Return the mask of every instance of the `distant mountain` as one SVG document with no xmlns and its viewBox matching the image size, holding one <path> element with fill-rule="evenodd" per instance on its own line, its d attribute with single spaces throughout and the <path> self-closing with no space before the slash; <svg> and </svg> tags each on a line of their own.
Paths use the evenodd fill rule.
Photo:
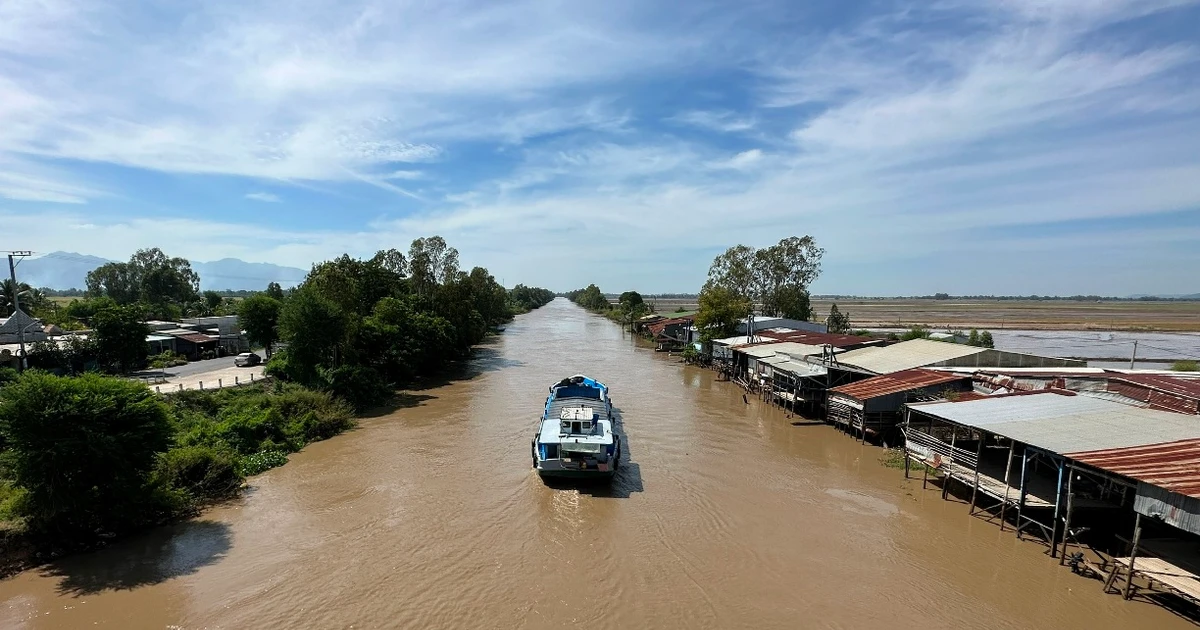
<svg viewBox="0 0 1200 630">
<path fill-rule="evenodd" d="M 1191 294 L 1139 294 L 1128 296 L 1131 299 L 1158 298 L 1184 300 L 1200 300 L 1200 293 L 1195 293 Z"/>
<path fill-rule="evenodd" d="M 17 268 L 18 280 L 33 287 L 62 290 L 69 289 L 86 289 L 86 276 L 88 272 L 110 261 L 99 257 L 74 253 L 57 251 L 38 258 L 27 259 L 21 262 Z"/>
<path fill-rule="evenodd" d="M 302 269 L 265 263 L 253 263 L 231 258 L 210 262 L 192 261 L 192 268 L 201 276 L 201 290 L 263 290 L 271 282 L 276 282 L 287 288 L 301 282 L 308 271 Z M 18 280 L 35 287 L 44 287 L 58 290 L 86 288 L 87 273 L 104 264 L 113 261 L 93 256 L 60 251 L 23 261 L 18 268 Z"/>
<path fill-rule="evenodd" d="M 192 267 L 200 276 L 202 290 L 212 289 L 217 290 L 262 290 L 271 282 L 276 282 L 285 287 L 293 286 L 300 283 L 308 273 L 304 269 L 282 266 L 266 263 L 253 263 L 231 258 L 226 258 L 211 262 L 193 262 Z"/>
</svg>

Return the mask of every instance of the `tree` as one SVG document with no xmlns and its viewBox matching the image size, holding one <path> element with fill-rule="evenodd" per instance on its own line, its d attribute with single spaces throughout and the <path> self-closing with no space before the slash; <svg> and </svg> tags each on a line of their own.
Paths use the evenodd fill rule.
<svg viewBox="0 0 1200 630">
<path fill-rule="evenodd" d="M 265 292 L 266 296 L 281 302 L 285 297 L 284 292 L 279 283 L 270 281 Z"/>
<path fill-rule="evenodd" d="M 644 304 L 643 298 L 637 291 L 626 291 L 620 295 L 618 302 L 627 311 L 633 310 L 635 308 Z"/>
<path fill-rule="evenodd" d="M 610 304 L 598 287 L 594 284 L 590 284 L 587 288 L 573 292 L 571 299 L 584 308 L 595 311 L 606 311 L 610 309 Z"/>
<path fill-rule="evenodd" d="M 979 331 L 976 329 L 972 328 L 969 333 L 967 339 L 967 345 L 977 347 L 981 345 L 981 337 Z"/>
<path fill-rule="evenodd" d="M 984 331 L 980 333 L 980 346 L 986 348 L 994 348 L 994 341 L 992 335 L 989 331 Z"/>
<path fill-rule="evenodd" d="M 213 315 L 217 314 L 224 301 L 224 297 L 216 291 L 208 290 L 203 293 L 204 305 L 206 311 L 209 315 Z"/>
<path fill-rule="evenodd" d="M 16 485 L 27 492 L 24 510 L 35 528 L 57 534 L 93 534 L 98 531 L 115 531 L 136 524 L 147 509 L 147 485 L 158 454 L 170 446 L 172 426 L 166 405 L 143 384 L 94 374 L 77 377 L 58 377 L 32 370 L 0 390 L 0 432 L 7 447 L 4 459 Z"/>
<path fill-rule="evenodd" d="M 150 332 L 149 327 L 142 322 L 141 313 L 135 306 L 114 306 L 96 312 L 91 319 L 98 361 L 105 368 L 116 373 L 125 373 L 141 367 L 145 363 L 148 352 L 146 337 Z"/>
<path fill-rule="evenodd" d="M 699 296 L 699 309 L 695 321 L 696 327 L 700 330 L 705 341 L 726 337 L 736 334 L 738 326 L 747 318 L 751 311 L 751 304 L 747 298 L 727 288 L 720 286 L 714 286 L 703 289 Z"/>
<path fill-rule="evenodd" d="M 138 300 L 141 294 L 140 277 L 135 277 L 133 268 L 127 263 L 112 262 L 104 264 L 88 273 L 86 277 L 87 295 L 94 298 L 106 297 L 122 305 L 132 304 Z"/>
<path fill-rule="evenodd" d="M 195 300 L 199 290 L 199 277 L 186 259 L 168 257 L 160 248 L 137 250 L 127 263 L 107 263 L 88 273 L 86 282 L 89 297 L 108 297 L 122 305 L 131 304 L 140 300 L 155 307 L 161 315 L 169 305 L 179 309 Z"/>
<path fill-rule="evenodd" d="M 48 299 L 42 291 L 33 288 L 26 283 L 19 283 L 14 287 L 11 279 L 4 279 L 0 285 L 0 298 L 3 302 L 0 306 L 0 311 L 5 317 L 10 316 L 15 312 L 15 303 L 19 300 L 23 312 L 30 314 L 46 306 Z"/>
<path fill-rule="evenodd" d="M 842 314 L 839 310 L 835 302 L 831 307 L 829 316 L 827 320 L 828 333 L 845 334 L 849 332 L 851 328 L 849 313 Z"/>
<path fill-rule="evenodd" d="M 812 316 L 808 288 L 820 273 L 820 260 L 824 252 L 811 236 L 785 238 L 775 245 L 758 250 L 744 245 L 736 245 L 715 258 L 710 268 L 705 287 L 718 287 L 757 303 L 764 315 L 806 320 Z"/>
<path fill-rule="evenodd" d="M 322 366 L 337 366 L 336 350 L 344 343 L 348 332 L 349 320 L 338 304 L 320 294 L 316 288 L 305 283 L 282 305 L 278 322 L 280 339 L 288 343 L 285 376 L 302 384 L 314 383 L 318 375 L 318 368 Z"/>
<path fill-rule="evenodd" d="M 440 235 L 427 238 L 418 238 L 411 243 L 407 262 L 416 293 L 421 296 L 429 295 L 435 286 L 453 279 L 458 272 L 459 255 L 456 249 L 448 246 Z"/>
<path fill-rule="evenodd" d="M 242 300 L 239 305 L 238 312 L 240 326 L 246 331 L 249 341 L 253 344 L 261 344 L 265 349 L 267 358 L 271 356 L 272 346 L 278 338 L 278 332 L 277 328 L 282 305 L 280 301 L 265 294 L 257 294 Z"/>
</svg>

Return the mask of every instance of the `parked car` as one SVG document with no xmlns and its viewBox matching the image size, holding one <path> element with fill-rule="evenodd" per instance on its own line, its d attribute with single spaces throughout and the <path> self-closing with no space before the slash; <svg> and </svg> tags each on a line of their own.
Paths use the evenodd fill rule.
<svg viewBox="0 0 1200 630">
<path fill-rule="evenodd" d="M 255 353 L 251 352 L 239 353 L 235 358 L 235 366 L 240 367 L 248 367 L 257 365 L 261 363 L 261 357 Z"/>
</svg>

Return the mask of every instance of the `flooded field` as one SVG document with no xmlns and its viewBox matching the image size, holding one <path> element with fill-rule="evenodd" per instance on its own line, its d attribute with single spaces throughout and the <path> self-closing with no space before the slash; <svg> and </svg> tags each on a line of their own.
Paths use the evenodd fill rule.
<svg viewBox="0 0 1200 630">
<path fill-rule="evenodd" d="M 604 626 L 622 628 L 988 628 L 1172 629 L 1195 627 L 1161 608 L 1101 593 L 1100 582 L 1071 575 L 1038 546 L 966 513 L 968 508 L 878 463 L 882 453 L 821 425 L 805 423 L 753 400 L 705 372 L 639 347 L 613 324 L 560 300 L 517 320 L 473 361 L 474 377 L 416 393 L 412 406 L 363 421 L 359 429 L 307 448 L 282 467 L 255 478 L 246 496 L 196 519 L 0 581 L 0 628 L 25 630 L 75 628 L 548 628 Z M 611 488 L 553 489 L 530 470 L 529 442 L 549 384 L 578 371 L 607 382 L 623 419 L 629 457 Z"/>
</svg>

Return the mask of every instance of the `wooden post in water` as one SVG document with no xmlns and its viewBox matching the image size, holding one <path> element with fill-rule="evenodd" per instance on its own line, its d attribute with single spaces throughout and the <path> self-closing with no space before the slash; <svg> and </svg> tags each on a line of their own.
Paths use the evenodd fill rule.
<svg viewBox="0 0 1200 630">
<path fill-rule="evenodd" d="M 1010 440 L 1010 447 L 1007 459 L 1006 469 L 1004 474 L 1005 492 L 1000 511 L 1000 528 L 1003 533 L 1005 526 L 1005 516 L 1009 494 L 1011 486 L 1010 479 L 1011 466 L 1014 455 L 1015 441 Z"/>
<path fill-rule="evenodd" d="M 943 481 L 942 496 L 943 501 L 947 498 L 948 490 L 952 472 L 953 471 L 955 448 L 957 432 L 957 425 L 952 425 L 952 437 L 950 445 L 950 454 L 949 461 L 946 463 L 947 471 L 944 475 Z"/>
<path fill-rule="evenodd" d="M 1019 540 L 1022 538 L 1022 524 L 1021 519 L 1027 491 L 1026 480 L 1026 476 L 1028 464 L 1028 447 L 1023 449 L 1022 460 L 1021 477 L 1019 498 L 1017 508 L 1016 534 Z"/>
<path fill-rule="evenodd" d="M 905 415 L 904 426 L 902 430 L 903 442 L 903 449 L 904 463 L 905 477 L 907 480 L 910 476 L 910 467 L 909 452 L 907 446 L 907 433 L 909 429 L 909 423 L 911 419 L 911 409 L 905 406 Z"/>
<path fill-rule="evenodd" d="M 1062 546 L 1062 551 L 1059 556 L 1060 566 L 1064 566 L 1067 552 L 1068 539 L 1070 535 L 1070 527 L 1073 510 L 1073 480 L 1075 475 L 1073 466 L 1068 468 L 1067 497 L 1067 505 L 1065 515 L 1065 521 Z"/>
<path fill-rule="evenodd" d="M 981 458 L 984 444 L 984 433 L 980 430 L 978 437 L 978 446 L 976 456 L 976 460 L 974 484 L 971 497 L 971 502 L 969 515 L 973 515 L 976 507 L 976 499 L 979 487 Z"/>
<path fill-rule="evenodd" d="M 1057 543 L 1059 520 L 1060 508 L 1064 492 L 1062 480 L 1065 466 L 1065 462 L 1060 459 L 1058 463 L 1058 473 L 1055 496 L 1055 502 L 1054 511 L 1052 519 L 1051 541 L 1051 557 L 1054 558 L 1057 550 Z M 1071 482 L 1068 478 L 1068 484 Z"/>
<path fill-rule="evenodd" d="M 1132 582 L 1134 578 L 1134 566 L 1142 531 L 1141 520 L 1142 515 L 1139 512 L 1136 517 L 1134 535 L 1132 540 L 1127 577 L 1127 581 L 1123 597 L 1127 600 L 1131 598 L 1132 592 Z"/>
</svg>

